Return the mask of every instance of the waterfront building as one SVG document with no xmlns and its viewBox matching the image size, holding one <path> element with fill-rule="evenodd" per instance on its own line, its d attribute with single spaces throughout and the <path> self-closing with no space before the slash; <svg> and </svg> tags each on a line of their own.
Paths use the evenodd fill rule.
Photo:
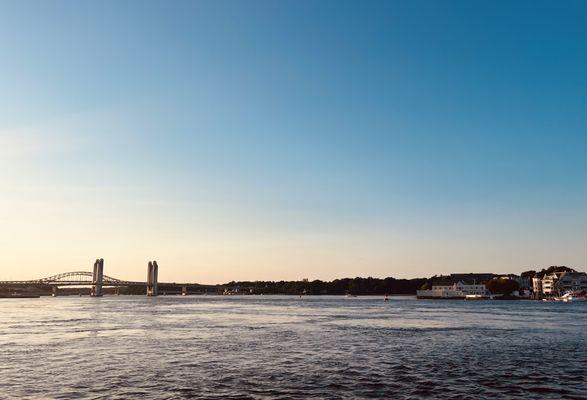
<svg viewBox="0 0 587 400">
<path fill-rule="evenodd" d="M 518 284 L 521 289 L 526 288 L 531 288 L 533 283 L 530 278 L 517 275 L 513 274 L 506 274 L 504 275 L 499 275 L 498 278 L 501 279 L 514 281 Z"/>
<path fill-rule="evenodd" d="M 559 279 L 563 272 L 554 272 L 552 273 L 547 275 L 542 278 L 542 293 L 545 295 L 550 295 L 554 294 L 555 286 L 555 284 Z"/>
<path fill-rule="evenodd" d="M 554 283 L 553 288 L 555 293 L 562 294 L 569 292 L 583 291 L 587 289 L 587 273 L 583 272 L 567 272 L 562 273 L 559 277 L 559 279 Z"/>
<path fill-rule="evenodd" d="M 432 288 L 428 290 L 417 290 L 417 298 L 438 298 L 447 299 L 456 298 L 454 299 L 464 298 L 468 295 L 472 295 L 485 296 L 489 295 L 485 284 L 476 282 L 470 283 L 460 281 L 456 282 L 450 281 L 440 281 L 433 283 Z"/>
<path fill-rule="evenodd" d="M 573 292 L 578 291 L 587 290 L 587 273 L 583 272 L 567 271 L 557 271 L 546 275 L 541 278 L 537 276 L 532 279 L 533 283 L 533 288 L 535 295 L 541 295 L 550 296 L 559 294 L 563 294 L 570 291 Z"/>
<path fill-rule="evenodd" d="M 533 277 L 532 280 L 532 289 L 535 296 L 541 295 L 543 294 L 542 279 L 538 277 Z"/>
</svg>

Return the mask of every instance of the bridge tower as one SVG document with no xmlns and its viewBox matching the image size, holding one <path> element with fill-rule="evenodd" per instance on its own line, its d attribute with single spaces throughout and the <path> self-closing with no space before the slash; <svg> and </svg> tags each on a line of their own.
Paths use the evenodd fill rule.
<svg viewBox="0 0 587 400">
<path fill-rule="evenodd" d="M 147 296 L 158 296 L 158 266 L 156 260 L 148 263 L 147 286 Z"/>
<path fill-rule="evenodd" d="M 94 264 L 92 284 L 92 288 L 91 295 L 94 297 L 101 297 L 103 294 L 102 288 L 103 280 L 103 273 L 104 259 L 97 259 Z"/>
</svg>

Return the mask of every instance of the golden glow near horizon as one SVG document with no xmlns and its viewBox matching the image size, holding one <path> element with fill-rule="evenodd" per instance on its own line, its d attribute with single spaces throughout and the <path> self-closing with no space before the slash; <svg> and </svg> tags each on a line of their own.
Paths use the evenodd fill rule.
<svg viewBox="0 0 587 400">
<path fill-rule="evenodd" d="M 224 192 L 217 195 L 193 190 L 197 183 L 213 191 L 214 180 L 184 180 L 162 175 L 156 163 L 142 163 L 140 157 L 135 158 L 132 175 L 118 165 L 124 157 L 133 157 L 132 153 L 109 157 L 106 152 L 108 147 L 121 145 L 112 137 L 76 136 L 75 132 L 96 129 L 94 117 L 84 121 L 76 118 L 76 123 L 59 124 L 59 135 L 52 123 L 27 135 L 26 130 L 18 130 L 17 137 L 2 132 L 0 175 L 2 179 L 0 247 L 1 261 L 0 280 L 38 278 L 72 270 L 90 270 L 94 258 L 105 258 L 105 274 L 124 279 L 144 279 L 147 260 L 159 260 L 161 281 L 220 283 L 232 280 L 329 279 L 344 277 L 369 276 L 419 277 L 458 271 L 518 272 L 527 267 L 567 263 L 573 265 L 585 252 L 579 239 L 567 234 L 564 245 L 553 246 L 548 235 L 539 233 L 529 237 L 526 230 L 508 222 L 506 230 L 500 220 L 477 219 L 454 221 L 456 214 L 440 217 L 425 207 L 418 210 L 424 215 L 408 215 L 414 210 L 406 208 L 406 215 L 395 220 L 357 220 L 355 215 L 344 215 L 318 223 L 301 208 L 260 198 L 251 201 L 265 201 L 274 206 L 264 210 L 246 201 L 248 193 L 234 199 Z M 512 217 L 523 225 L 539 228 L 540 221 L 522 214 Z"/>
</svg>

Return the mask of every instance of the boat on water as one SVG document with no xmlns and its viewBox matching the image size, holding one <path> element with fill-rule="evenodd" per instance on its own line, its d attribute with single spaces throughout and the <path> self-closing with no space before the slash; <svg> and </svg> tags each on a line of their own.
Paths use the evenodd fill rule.
<svg viewBox="0 0 587 400">
<path fill-rule="evenodd" d="M 587 301 L 587 291 L 569 291 L 561 296 L 555 297 L 547 297 L 542 299 L 542 301 L 547 302 L 582 302 Z"/>
<path fill-rule="evenodd" d="M 357 295 L 349 294 L 347 293 L 345 297 L 349 298 L 353 298 L 357 297 Z"/>
<path fill-rule="evenodd" d="M 581 293 L 568 292 L 563 295 L 559 297 L 555 297 L 554 299 L 555 301 L 570 302 L 578 302 L 587 301 L 587 298 L 585 294 Z"/>
<path fill-rule="evenodd" d="M 493 300 L 495 296 L 491 295 L 471 294 L 466 294 L 464 299 L 467 300 Z"/>
</svg>

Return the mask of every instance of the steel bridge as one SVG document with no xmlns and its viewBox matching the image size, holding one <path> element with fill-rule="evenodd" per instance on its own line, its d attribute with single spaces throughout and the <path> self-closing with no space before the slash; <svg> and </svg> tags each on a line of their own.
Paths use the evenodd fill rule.
<svg viewBox="0 0 587 400">
<path fill-rule="evenodd" d="M 113 287 L 146 286 L 148 296 L 158 296 L 158 266 L 156 261 L 152 261 L 148 262 L 147 282 L 126 281 L 110 277 L 104 274 L 104 259 L 97 259 L 94 264 L 93 272 L 78 271 L 62 273 L 48 277 L 35 280 L 17 281 L 0 281 L 0 286 L 29 285 L 40 285 L 52 287 L 54 296 L 57 294 L 57 288 L 61 286 L 81 286 L 92 285 L 91 295 L 95 297 L 99 297 L 103 295 L 102 287 Z"/>
<path fill-rule="evenodd" d="M 85 286 L 94 284 L 94 275 L 92 272 L 78 271 L 67 272 L 36 280 L 16 281 L 0 281 L 0 285 L 36 285 L 38 284 L 54 286 Z M 127 286 L 146 286 L 147 282 L 129 281 L 122 280 L 105 275 L 103 275 L 102 286 L 108 287 Z"/>
</svg>

